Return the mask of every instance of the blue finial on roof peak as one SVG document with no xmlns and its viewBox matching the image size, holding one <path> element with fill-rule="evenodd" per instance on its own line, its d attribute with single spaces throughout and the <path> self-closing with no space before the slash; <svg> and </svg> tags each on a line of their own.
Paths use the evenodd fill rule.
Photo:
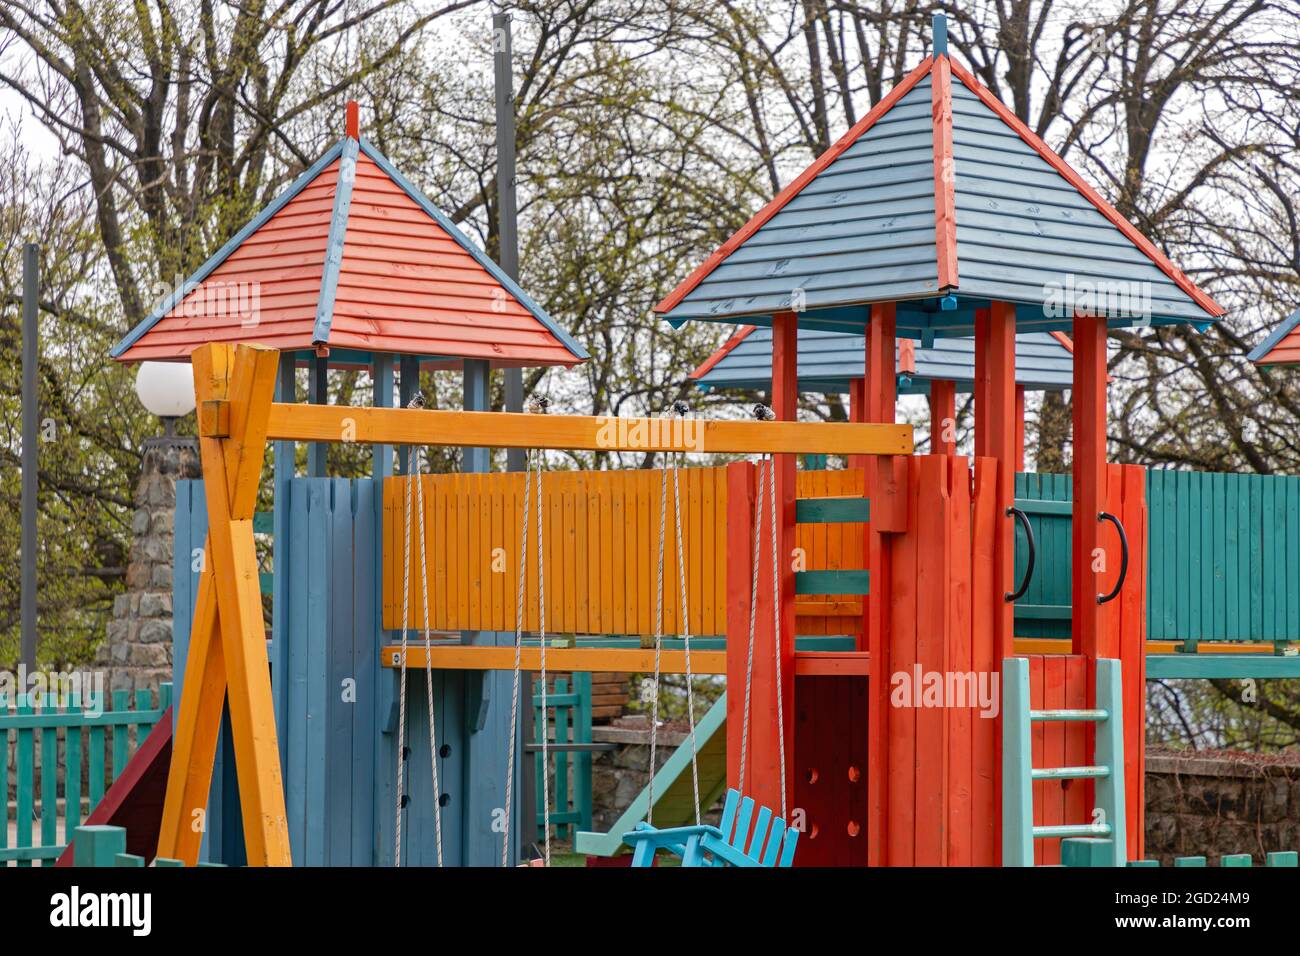
<svg viewBox="0 0 1300 956">
<path fill-rule="evenodd" d="M 932 35 L 933 55 L 937 57 L 948 53 L 947 44 L 947 24 L 946 15 L 937 12 L 932 18 Z"/>
</svg>

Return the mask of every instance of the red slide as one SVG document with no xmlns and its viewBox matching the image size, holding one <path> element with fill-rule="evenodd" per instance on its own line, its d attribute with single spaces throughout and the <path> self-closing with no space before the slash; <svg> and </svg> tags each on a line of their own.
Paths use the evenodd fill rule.
<svg viewBox="0 0 1300 956">
<path fill-rule="evenodd" d="M 173 722 L 172 708 L 168 707 L 99 803 L 85 821 L 83 825 L 108 825 L 124 827 L 127 832 L 127 852 L 152 860 L 156 850 L 172 749 Z M 55 866 L 72 866 L 74 849 L 70 838 L 68 847 L 57 860 Z"/>
</svg>

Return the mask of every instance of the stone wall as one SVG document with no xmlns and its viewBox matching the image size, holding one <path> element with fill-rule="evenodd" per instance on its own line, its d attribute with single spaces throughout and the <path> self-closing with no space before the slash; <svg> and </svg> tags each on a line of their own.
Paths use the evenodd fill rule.
<svg viewBox="0 0 1300 956">
<path fill-rule="evenodd" d="M 1146 773 L 1146 857 L 1170 866 L 1174 856 L 1206 856 L 1212 860 L 1226 854 L 1250 853 L 1258 866 L 1269 851 L 1300 850 L 1300 754 L 1253 754 L 1234 752 L 1192 752 L 1148 751 Z"/>
<path fill-rule="evenodd" d="M 173 538 L 176 480 L 200 478 L 197 445 L 190 439 L 158 438 L 146 443 L 141 474 L 136 486 L 125 592 L 115 598 L 112 621 L 107 626 L 107 638 L 97 653 L 95 666 L 105 671 L 105 685 L 108 690 L 156 689 L 159 683 L 172 680 L 172 626 Z"/>
</svg>

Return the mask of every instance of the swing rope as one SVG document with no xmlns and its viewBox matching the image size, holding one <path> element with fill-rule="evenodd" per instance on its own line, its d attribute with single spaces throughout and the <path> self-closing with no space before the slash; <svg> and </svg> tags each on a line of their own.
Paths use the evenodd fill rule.
<svg viewBox="0 0 1300 956">
<path fill-rule="evenodd" d="M 441 818 L 441 795 L 438 772 L 437 739 L 432 682 L 432 670 L 428 665 L 431 645 L 422 469 L 422 447 L 417 446 L 410 451 L 405 508 L 405 532 L 399 696 L 399 724 L 395 824 L 394 867 L 401 867 L 402 827 L 402 812 L 407 802 L 405 790 L 405 771 L 409 753 L 406 743 L 408 637 L 409 629 L 411 531 L 413 504 L 418 496 L 419 541 L 423 613 L 423 642 L 426 655 L 426 693 L 427 697 L 437 866 L 443 866 L 443 848 Z M 408 403 L 408 408 L 424 408 L 423 394 L 417 392 Z"/>
<path fill-rule="evenodd" d="M 530 518 L 530 494 L 532 474 L 531 458 L 526 457 L 523 515 L 520 550 L 517 593 L 512 694 L 509 728 L 510 732 L 505 798 L 505 814 L 502 856 L 502 867 L 509 866 L 510 828 L 513 813 L 513 788 L 519 733 L 519 706 L 521 675 L 521 658 L 528 533 Z"/>
<path fill-rule="evenodd" d="M 698 769 L 698 756 L 692 674 L 687 578 L 684 555 L 680 492 L 679 454 L 670 454 L 668 460 L 673 479 L 675 520 L 675 539 L 680 589 L 680 620 L 683 635 L 689 735 L 690 742 L 694 816 L 696 825 L 701 824 L 701 811 Z M 658 726 L 658 708 L 661 677 L 661 660 L 663 633 L 663 590 L 665 571 L 664 555 L 666 534 L 667 472 L 661 476 L 661 491 L 654 669 L 654 684 L 653 688 L 647 816 L 647 823 L 653 826 L 653 818 Z M 690 407 L 678 400 L 670 410 L 681 420 Z"/>
<path fill-rule="evenodd" d="M 543 797 L 544 849 L 544 866 L 548 868 L 551 864 L 551 854 L 549 748 L 549 728 L 546 650 L 546 611 L 544 565 L 543 497 L 541 455 L 537 455 L 537 537 L 539 611 L 539 629 L 541 692 Z"/>
<path fill-rule="evenodd" d="M 776 516 L 775 465 L 774 457 L 769 453 L 756 462 L 757 478 L 754 525 L 754 543 L 744 705 L 738 782 L 742 793 L 746 788 L 747 755 L 750 733 L 753 665 L 756 637 L 757 601 L 764 487 L 764 461 L 768 467 L 767 493 L 769 505 L 773 598 L 775 666 L 775 683 L 776 687 L 781 811 L 782 819 L 787 819 L 787 790 L 783 698 L 783 679 L 781 659 L 781 607 Z M 761 421 L 773 420 L 775 416 L 771 409 L 758 404 L 753 411 L 755 418 Z"/>
<path fill-rule="evenodd" d="M 551 866 L 551 816 L 549 782 L 549 730 L 545 622 L 545 601 L 542 462 L 541 452 L 526 452 L 525 469 L 525 482 L 516 607 L 516 621 L 505 801 L 505 815 L 502 854 L 502 867 L 509 865 L 511 819 L 513 814 L 513 785 L 519 736 L 519 713 L 521 690 L 521 657 L 524 622 L 524 603 L 529 526 L 531 519 L 530 492 L 534 460 L 536 464 L 536 498 L 541 694 L 544 851 L 544 866 Z M 543 396 L 530 404 L 529 412 L 544 414 L 550 400 Z M 521 820 L 521 827 L 528 824 Z"/>
</svg>

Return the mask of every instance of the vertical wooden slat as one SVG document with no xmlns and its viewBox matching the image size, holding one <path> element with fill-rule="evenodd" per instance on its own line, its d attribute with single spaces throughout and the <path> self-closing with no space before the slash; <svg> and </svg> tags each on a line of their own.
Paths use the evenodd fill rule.
<svg viewBox="0 0 1300 956">
<path fill-rule="evenodd" d="M 33 730 L 20 727 L 16 732 L 16 777 L 17 781 L 16 804 L 16 846 L 29 848 L 32 844 L 32 826 L 34 806 L 35 776 Z M 20 716 L 35 713 L 27 694 L 19 693 L 17 712 Z M 19 860 L 18 866 L 31 866 L 30 861 Z M 100 793 L 103 786 L 101 773 Z"/>
<path fill-rule="evenodd" d="M 0 802 L 0 849 L 8 849 L 9 839 L 8 795 L 9 791 L 9 729 L 4 720 L 10 716 L 10 702 L 6 694 L 0 693 L 0 795 L 4 795 Z"/>
<path fill-rule="evenodd" d="M 973 732 L 975 723 L 992 723 L 992 719 L 981 711 L 978 696 L 980 684 L 994 690 L 989 671 L 981 673 L 974 669 L 971 627 L 971 505 L 969 472 L 966 458 L 952 457 L 947 477 L 951 500 L 948 517 L 950 558 L 947 598 L 949 605 L 948 666 L 954 673 L 973 673 L 976 684 L 975 699 L 951 709 L 947 739 L 948 788 L 947 863 L 954 866 L 970 866 L 973 861 L 973 782 L 976 769 L 973 762 Z"/>
<path fill-rule="evenodd" d="M 948 591 L 949 555 L 952 543 L 949 538 L 948 513 L 951 508 L 947 479 L 949 457 L 934 455 L 917 459 L 918 506 L 914 513 L 917 532 L 915 659 L 922 675 L 937 674 L 944 683 L 951 672 L 947 659 L 946 646 L 950 627 L 948 602 L 941 597 Z M 952 798 L 947 787 L 947 719 L 954 702 L 940 699 L 940 706 L 928 706 L 928 700 L 915 710 L 915 812 L 913 821 L 916 865 L 944 866 L 947 841 L 945 804 Z"/>
<path fill-rule="evenodd" d="M 994 529 L 998 519 L 996 473 L 1000 463 L 990 458 L 976 458 L 974 465 L 974 499 L 971 515 L 971 627 L 972 669 L 978 674 L 999 674 L 1005 680 L 994 637 L 994 600 L 1001 601 L 992 584 L 992 556 Z M 977 770 L 972 789 L 972 864 L 979 866 L 994 866 L 1000 858 L 1001 850 L 1001 738 L 1002 720 L 1007 719 L 1001 710 L 998 719 L 975 720 L 972 730 L 972 763 Z"/>
<path fill-rule="evenodd" d="M 57 822 L 58 736 L 56 727 L 44 726 L 40 733 L 41 788 L 41 846 L 50 847 L 57 844 Z M 58 713 L 58 706 L 47 704 L 39 708 L 42 715 L 50 716 Z"/>
</svg>

